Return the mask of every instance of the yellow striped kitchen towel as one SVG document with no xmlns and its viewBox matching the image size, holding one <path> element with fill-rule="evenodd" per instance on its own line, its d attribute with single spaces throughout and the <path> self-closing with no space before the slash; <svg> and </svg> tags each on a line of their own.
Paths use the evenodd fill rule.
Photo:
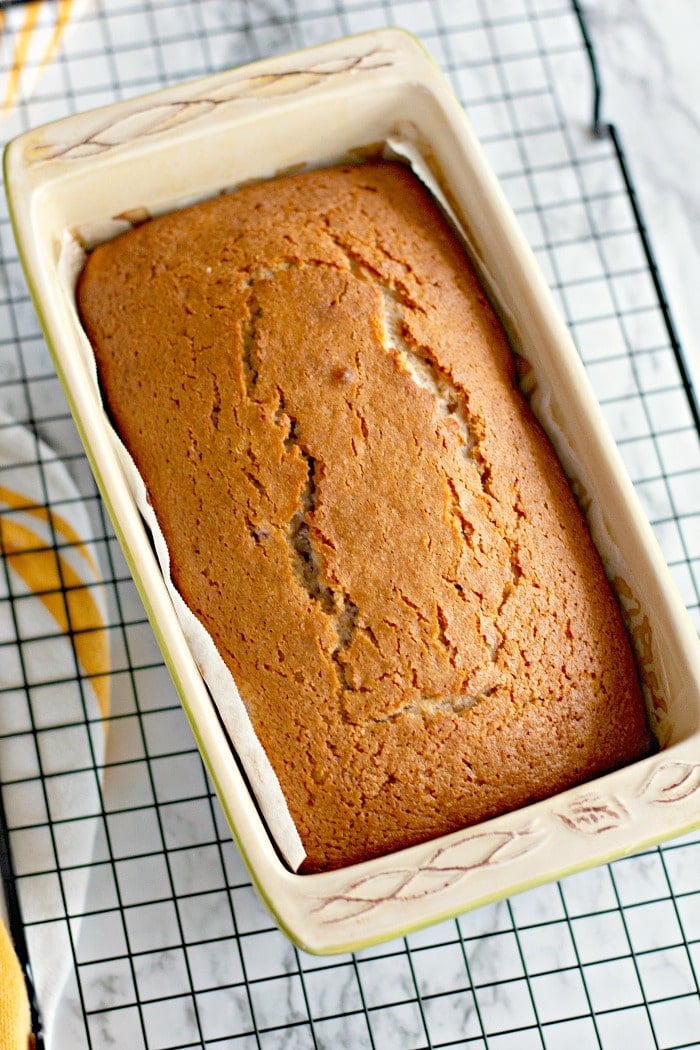
<svg viewBox="0 0 700 1050">
<path fill-rule="evenodd" d="M 18 705 L 24 704 L 23 726 L 41 734 L 40 754 L 43 771 L 61 770 L 62 776 L 52 777 L 50 819 L 64 824 L 85 813 L 86 795 L 94 794 L 92 812 L 101 812 L 99 771 L 104 763 L 104 718 L 109 714 L 109 660 L 108 615 L 88 510 L 64 464 L 28 430 L 0 415 L 0 633 L 4 652 L 0 664 L 0 706 L 1 780 L 14 786 L 5 806 L 8 828 L 27 828 L 48 817 L 38 816 L 31 799 L 37 797 L 13 748 L 18 722 Z M 46 1044 L 50 1048 L 51 1023 L 60 994 L 73 962 L 67 923 L 56 920 L 56 901 L 42 898 L 51 891 L 47 880 L 18 878 L 18 892 L 25 920 L 35 988 L 44 1020 Z M 0 1048 L 26 1047 L 27 1002 L 4 929 L 0 931 L 0 1032 L 7 1041 L 0 1041 Z M 74 835 L 92 834 L 93 823 L 75 819 Z M 32 857 L 19 857 L 19 871 L 31 872 Z M 86 780 L 85 739 L 89 741 L 90 779 Z M 72 726 L 82 727 L 82 738 L 60 730 Z"/>
<path fill-rule="evenodd" d="M 0 32 L 4 38 L 0 66 L 0 119 L 9 114 L 17 100 L 29 98 L 44 72 L 56 56 L 71 23 L 75 23 L 86 10 L 89 0 L 29 0 L 29 2 L 0 6 Z"/>
<path fill-rule="evenodd" d="M 22 970 L 15 955 L 11 939 L 2 921 L 0 921 L 0 1047 L 4 1050 L 26 1050 L 31 1045 L 30 1038 L 31 1033 L 29 1004 Z"/>
</svg>

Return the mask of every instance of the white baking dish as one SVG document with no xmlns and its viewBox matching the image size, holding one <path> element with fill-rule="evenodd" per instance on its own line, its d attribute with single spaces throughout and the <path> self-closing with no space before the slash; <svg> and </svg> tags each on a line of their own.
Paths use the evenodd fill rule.
<svg viewBox="0 0 700 1050">
<path fill-rule="evenodd" d="M 700 645 L 604 424 L 576 351 L 512 214 L 463 113 L 438 69 L 412 37 L 394 29 L 348 38 L 294 55 L 280 57 L 63 120 L 27 133 L 10 143 L 5 156 L 6 186 L 18 246 L 31 291 L 87 453 L 182 702 L 250 873 L 276 920 L 295 942 L 315 952 L 345 951 L 387 938 L 689 830 L 700 824 Z M 280 171 L 325 164 L 375 150 L 388 141 L 400 142 L 419 157 L 452 210 L 517 351 L 526 361 L 525 389 L 570 476 L 624 610 L 637 655 L 659 752 L 626 768 L 519 811 L 390 856 L 330 873 L 302 876 L 289 872 L 273 845 L 183 635 L 150 542 L 114 448 L 95 385 L 89 345 L 79 323 L 65 265 L 65 244 L 76 236 L 94 242 L 142 218 Z"/>
</svg>

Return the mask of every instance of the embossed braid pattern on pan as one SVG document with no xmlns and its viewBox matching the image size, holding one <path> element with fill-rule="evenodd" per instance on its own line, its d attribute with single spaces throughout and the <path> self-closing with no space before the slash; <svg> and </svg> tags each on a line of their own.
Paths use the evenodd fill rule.
<svg viewBox="0 0 700 1050">
<path fill-rule="evenodd" d="M 405 167 L 384 163 L 309 173 L 250 188 L 144 225 L 92 253 L 79 286 L 79 301 L 110 412 L 142 474 L 171 553 L 173 579 L 227 662 L 284 791 L 307 852 L 306 871 L 335 867 L 415 843 L 532 801 L 640 756 L 650 745 L 633 664 L 614 599 L 556 458 L 515 384 L 513 361 L 506 340 L 460 247 L 429 196 Z"/>
</svg>

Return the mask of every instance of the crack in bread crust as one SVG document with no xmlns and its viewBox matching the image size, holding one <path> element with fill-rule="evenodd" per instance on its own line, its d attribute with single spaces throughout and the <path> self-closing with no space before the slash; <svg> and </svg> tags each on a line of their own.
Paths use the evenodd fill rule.
<svg viewBox="0 0 700 1050">
<path fill-rule="evenodd" d="M 339 640 L 330 654 L 334 665 L 340 694 L 358 691 L 349 655 L 361 612 L 349 595 L 333 587 L 324 577 L 322 562 L 312 541 L 313 517 L 317 504 L 317 461 L 299 441 L 297 420 L 285 416 L 285 395 L 279 389 L 279 401 L 274 421 L 288 420 L 288 430 L 284 440 L 285 451 L 289 454 L 295 451 L 305 460 L 307 475 L 300 497 L 300 505 L 288 523 L 287 536 L 295 575 L 301 586 L 329 619 Z M 492 498 L 484 478 L 485 472 L 477 454 L 479 425 L 473 425 L 467 408 L 465 395 L 435 362 L 427 348 L 418 348 L 405 337 L 404 313 L 406 306 L 400 294 L 383 283 L 354 257 L 347 256 L 352 275 L 378 290 L 381 298 L 382 349 L 393 356 L 397 367 L 433 397 L 439 416 L 453 419 L 459 427 L 460 440 L 465 457 L 477 465 L 484 495 L 490 503 Z M 491 686 L 476 694 L 425 696 L 377 719 L 364 718 L 368 722 L 397 718 L 421 710 L 465 715 L 479 700 L 489 697 L 494 690 Z M 448 636 L 446 614 L 437 605 L 438 637 L 450 662 L 455 667 L 458 649 Z M 251 276 L 251 289 L 257 280 L 272 281 L 277 273 L 300 268 L 302 264 L 286 260 L 281 264 L 257 269 Z M 252 323 L 243 340 L 243 361 L 245 374 L 250 376 L 251 362 L 255 355 L 255 329 Z M 515 553 L 510 551 L 511 577 L 505 581 L 498 609 L 499 615 L 516 586 L 520 575 L 515 568 Z M 485 655 L 492 664 L 496 663 L 500 645 L 491 645 Z M 259 305 L 252 316 L 257 320 L 263 315 Z M 347 369 L 339 378 L 346 382 L 351 375 Z M 251 396 L 255 383 L 248 383 L 247 394 Z M 251 533 L 258 542 L 258 529 L 252 529 Z M 413 607 L 417 616 L 421 616 L 420 608 Z M 252 292 L 248 302 L 256 303 Z"/>
<path fill-rule="evenodd" d="M 294 513 L 287 530 L 293 565 L 297 578 L 313 602 L 317 603 L 333 624 L 337 637 L 337 644 L 331 654 L 336 670 L 340 692 L 348 691 L 353 689 L 349 673 L 343 655 L 352 643 L 357 625 L 359 609 L 347 594 L 340 594 L 323 581 L 320 561 L 311 540 L 311 519 L 316 506 L 315 460 L 299 443 L 286 441 L 287 451 L 297 448 L 307 463 L 307 479 L 302 490 L 299 509 Z"/>
<path fill-rule="evenodd" d="M 350 272 L 357 278 L 370 284 L 380 295 L 381 344 L 385 352 L 394 355 L 397 365 L 405 371 L 417 385 L 431 394 L 439 416 L 452 421 L 457 428 L 464 456 L 476 467 L 487 507 L 496 499 L 490 483 L 491 469 L 481 447 L 481 441 L 486 430 L 485 421 L 469 411 L 467 391 L 459 387 L 445 367 L 440 364 L 434 352 L 411 338 L 406 316 L 412 307 L 405 294 L 382 278 L 380 274 L 368 266 L 359 248 L 352 250 L 336 235 L 333 242 L 345 252 Z M 490 646 L 489 659 L 495 665 L 504 636 L 497 623 L 506 604 L 513 595 L 522 575 L 518 559 L 518 541 L 502 531 L 509 548 L 510 575 L 505 581 L 493 626 L 501 638 L 500 644 Z M 446 477 L 453 499 L 453 512 L 466 542 L 471 545 L 474 531 L 461 509 L 453 478 Z M 443 705 L 444 698 L 439 698 L 431 704 L 436 710 L 469 711 L 474 703 Z M 439 637 L 448 654 L 453 648 L 446 636 L 443 613 Z M 494 691 L 491 687 L 478 696 L 489 696 Z"/>
</svg>

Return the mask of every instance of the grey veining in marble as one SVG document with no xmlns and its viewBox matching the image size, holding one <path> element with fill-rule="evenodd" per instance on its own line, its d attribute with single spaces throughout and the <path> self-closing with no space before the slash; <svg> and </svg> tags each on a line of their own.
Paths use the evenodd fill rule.
<svg viewBox="0 0 700 1050">
<path fill-rule="evenodd" d="M 693 0 L 669 0 L 663 4 L 652 0 L 587 0 L 584 6 L 601 67 L 606 98 L 605 115 L 619 126 L 678 328 L 696 377 L 700 380 L 700 298 L 696 292 L 700 284 L 700 64 L 696 58 L 700 33 L 700 6 Z"/>
</svg>

